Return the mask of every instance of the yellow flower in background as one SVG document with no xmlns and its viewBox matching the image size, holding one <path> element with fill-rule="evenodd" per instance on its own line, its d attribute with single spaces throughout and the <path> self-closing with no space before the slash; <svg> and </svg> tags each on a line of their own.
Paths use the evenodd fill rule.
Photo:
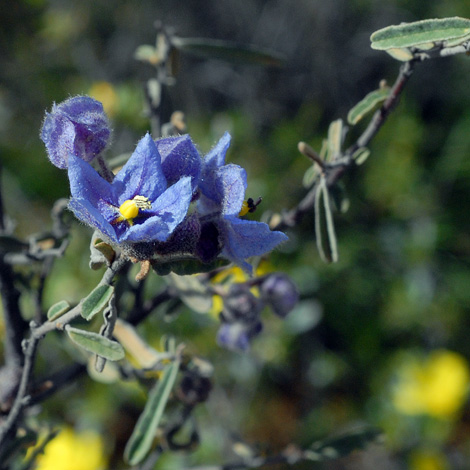
<svg viewBox="0 0 470 470">
<path fill-rule="evenodd" d="M 445 470 L 449 469 L 446 457 L 437 451 L 424 449 L 420 449 L 412 453 L 409 460 L 409 470 Z"/>
<path fill-rule="evenodd" d="M 106 464 L 102 439 L 96 432 L 88 431 L 78 433 L 68 427 L 61 430 L 59 434 L 45 446 L 44 454 L 38 456 L 36 470 L 100 470 L 105 468 Z"/>
<path fill-rule="evenodd" d="M 439 350 L 430 354 L 427 359 L 423 360 L 416 358 L 409 360 L 397 371 L 397 382 L 393 391 L 392 401 L 396 409 L 402 413 L 410 415 L 427 414 L 431 416 L 442 418 L 450 417 L 456 413 L 464 402 L 467 396 L 470 378 L 468 363 L 462 356 L 454 352 L 443 350 Z"/>
<path fill-rule="evenodd" d="M 93 83 L 93 84 L 89 90 L 89 95 L 99 101 L 102 102 L 105 112 L 111 117 L 115 115 L 118 107 L 118 96 L 112 84 L 108 83 L 110 82 L 103 81 Z"/>
</svg>

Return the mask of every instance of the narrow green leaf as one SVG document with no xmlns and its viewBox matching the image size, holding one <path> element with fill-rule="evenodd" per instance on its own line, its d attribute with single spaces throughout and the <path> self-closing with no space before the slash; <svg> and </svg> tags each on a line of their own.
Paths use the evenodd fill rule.
<svg viewBox="0 0 470 470">
<path fill-rule="evenodd" d="M 102 284 L 95 288 L 84 300 L 82 304 L 81 316 L 87 320 L 91 320 L 96 314 L 102 311 L 109 301 L 114 292 L 114 287 L 106 284 Z"/>
<path fill-rule="evenodd" d="M 158 63 L 160 59 L 158 52 L 154 46 L 148 45 L 141 45 L 137 47 L 134 53 L 134 58 L 141 61 L 148 62 L 154 65 Z"/>
<path fill-rule="evenodd" d="M 394 48 L 402 48 L 418 46 L 422 44 L 451 40 L 462 37 L 470 33 L 470 20 L 458 17 L 435 19 L 430 19 L 409 23 L 403 23 L 399 25 L 388 26 L 375 32 L 371 35 L 371 48 L 379 50 L 384 50 Z"/>
<path fill-rule="evenodd" d="M 328 161 L 330 161 L 340 154 L 341 150 L 341 147 L 343 139 L 343 120 L 339 119 L 332 122 L 331 123 L 328 130 Z"/>
<path fill-rule="evenodd" d="M 99 334 L 71 327 L 67 325 L 65 329 L 68 335 L 73 342 L 87 351 L 98 355 L 112 361 L 117 361 L 123 359 L 125 355 L 124 350 L 120 344 L 115 341 L 106 338 Z"/>
<path fill-rule="evenodd" d="M 354 125 L 358 123 L 363 117 L 371 111 L 379 104 L 386 100 L 390 93 L 390 87 L 383 87 L 369 93 L 358 103 L 349 111 L 347 118 L 349 124 Z"/>
<path fill-rule="evenodd" d="M 352 157 L 354 160 L 356 165 L 361 165 L 366 161 L 370 154 L 370 150 L 365 147 L 361 147 L 354 153 Z"/>
<path fill-rule="evenodd" d="M 469 40 L 470 40 L 470 33 L 468 34 L 458 38 L 446 41 L 445 46 L 447 48 L 454 47 L 459 45 Z"/>
<path fill-rule="evenodd" d="M 323 201 L 325 213 L 325 218 L 329 244 L 331 260 L 333 262 L 337 262 L 338 260 L 337 241 L 335 232 L 334 223 L 332 212 L 330 204 L 330 197 L 325 178 L 321 178 L 320 183 L 323 193 Z"/>
<path fill-rule="evenodd" d="M 144 410 L 138 420 L 134 430 L 126 446 L 124 456 L 128 463 L 132 465 L 137 465 L 145 458 L 151 447 L 159 424 L 172 389 L 176 379 L 180 364 L 179 360 L 175 360 L 164 369 L 162 376 L 150 393 L 149 397 Z"/>
<path fill-rule="evenodd" d="M 340 436 L 331 438 L 316 442 L 311 446 L 312 452 L 310 459 L 315 461 L 330 460 L 340 458 L 346 456 L 355 450 L 363 449 L 370 443 L 375 441 L 380 437 L 382 433 L 379 429 L 371 427 L 364 428 L 346 433 Z"/>
<path fill-rule="evenodd" d="M 318 165 L 311 165 L 306 171 L 304 174 L 302 182 L 303 186 L 308 189 L 312 186 L 317 177 L 319 173 L 319 170 Z"/>
<path fill-rule="evenodd" d="M 70 305 L 67 301 L 63 300 L 58 302 L 50 307 L 47 313 L 47 317 L 49 321 L 53 321 L 54 320 L 66 312 L 70 307 Z"/>
<path fill-rule="evenodd" d="M 315 221 L 314 219 L 316 245 L 321 259 L 325 262 L 329 261 L 326 255 L 323 247 L 322 226 L 322 216 L 320 203 L 321 203 L 322 192 L 322 188 L 320 184 L 318 184 L 315 192 L 314 211 Z"/>
<path fill-rule="evenodd" d="M 187 53 L 201 57 L 207 58 L 220 59 L 231 63 L 256 64 L 267 66 L 281 66 L 284 60 L 284 58 L 272 51 L 265 50 L 251 45 L 239 44 L 234 42 L 202 38 L 184 38 L 174 37 L 171 42 L 175 48 Z"/>
</svg>

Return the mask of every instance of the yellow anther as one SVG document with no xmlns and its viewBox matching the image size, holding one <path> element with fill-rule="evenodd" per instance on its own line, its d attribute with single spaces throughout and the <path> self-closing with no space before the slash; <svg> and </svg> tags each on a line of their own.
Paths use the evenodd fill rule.
<svg viewBox="0 0 470 470">
<path fill-rule="evenodd" d="M 250 208 L 247 201 L 243 201 L 242 207 L 239 213 L 240 218 L 248 213 Z"/>
<path fill-rule="evenodd" d="M 131 200 L 127 200 L 119 207 L 119 211 L 121 216 L 116 219 L 115 222 L 119 222 L 125 219 L 131 226 L 133 223 L 133 219 L 139 215 L 139 210 L 151 209 L 151 204 L 148 198 L 141 196 L 137 195 Z"/>
<path fill-rule="evenodd" d="M 120 206 L 119 210 L 123 218 L 127 220 L 130 220 L 134 218 L 138 215 L 139 211 L 139 209 L 135 201 L 131 200 L 127 200 Z"/>
</svg>

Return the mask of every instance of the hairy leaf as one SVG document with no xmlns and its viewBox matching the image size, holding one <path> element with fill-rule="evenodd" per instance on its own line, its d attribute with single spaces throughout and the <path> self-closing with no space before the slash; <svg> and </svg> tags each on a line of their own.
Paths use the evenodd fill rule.
<svg viewBox="0 0 470 470">
<path fill-rule="evenodd" d="M 239 44 L 234 42 L 219 40 L 200 38 L 184 38 L 174 37 L 171 42 L 175 48 L 187 53 L 206 58 L 220 59 L 231 63 L 256 64 L 267 66 L 282 66 L 283 58 L 278 54 L 250 45 Z"/>
<path fill-rule="evenodd" d="M 66 301 L 62 300 L 53 305 L 48 309 L 47 316 L 48 320 L 50 321 L 54 320 L 66 312 L 70 308 L 70 304 Z"/>
<path fill-rule="evenodd" d="M 386 100 L 389 95 L 390 91 L 389 87 L 383 87 L 369 93 L 358 103 L 349 111 L 347 118 L 349 124 L 354 125 L 358 123 L 363 117 L 371 111 L 379 104 Z"/>
<path fill-rule="evenodd" d="M 328 151 L 326 159 L 328 161 L 332 161 L 341 151 L 341 147 L 343 139 L 343 129 L 344 131 L 343 120 L 339 119 L 332 122 L 331 123 L 328 130 Z"/>
<path fill-rule="evenodd" d="M 98 355 L 112 361 L 116 361 L 124 358 L 125 354 L 124 350 L 120 344 L 103 336 L 96 333 L 74 328 L 67 325 L 65 329 L 70 338 L 73 342 L 87 351 Z"/>
<path fill-rule="evenodd" d="M 458 17 L 452 17 L 453 18 L 433 19 L 423 20 L 410 23 L 403 23 L 399 25 L 388 26 L 375 32 L 371 35 L 372 49 L 384 50 L 394 48 L 402 48 L 418 46 L 428 43 L 451 40 L 462 37 L 470 33 L 470 20 Z"/>
<path fill-rule="evenodd" d="M 151 447 L 159 424 L 172 389 L 176 379 L 180 364 L 179 360 L 175 360 L 164 369 L 162 376 L 150 393 L 149 397 L 143 412 L 139 418 L 132 434 L 126 446 L 124 456 L 127 461 L 132 465 L 137 465 L 145 458 Z"/>
<path fill-rule="evenodd" d="M 371 427 L 368 427 L 349 432 L 340 436 L 331 438 L 316 442 L 311 447 L 312 453 L 311 460 L 330 460 L 343 457 L 351 453 L 352 451 L 365 448 L 370 443 L 377 440 L 382 433 L 379 429 Z"/>
<path fill-rule="evenodd" d="M 354 153 L 352 157 L 357 165 L 361 165 L 366 161 L 370 154 L 370 150 L 365 147 L 362 147 L 358 149 Z"/>
<path fill-rule="evenodd" d="M 91 320 L 96 314 L 102 311 L 109 301 L 114 292 L 114 287 L 106 284 L 102 284 L 95 288 L 84 300 L 82 306 L 81 313 L 82 317 L 87 320 Z"/>
</svg>

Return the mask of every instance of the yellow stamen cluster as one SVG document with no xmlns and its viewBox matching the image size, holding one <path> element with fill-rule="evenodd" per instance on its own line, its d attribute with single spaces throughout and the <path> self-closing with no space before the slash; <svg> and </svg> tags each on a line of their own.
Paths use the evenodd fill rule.
<svg viewBox="0 0 470 470">
<path fill-rule="evenodd" d="M 119 207 L 119 211 L 121 215 L 120 219 L 128 221 L 132 226 L 133 222 L 133 219 L 139 215 L 139 210 L 144 209 L 151 209 L 151 204 L 149 199 L 143 196 L 136 195 L 132 200 L 127 200 Z"/>
</svg>

